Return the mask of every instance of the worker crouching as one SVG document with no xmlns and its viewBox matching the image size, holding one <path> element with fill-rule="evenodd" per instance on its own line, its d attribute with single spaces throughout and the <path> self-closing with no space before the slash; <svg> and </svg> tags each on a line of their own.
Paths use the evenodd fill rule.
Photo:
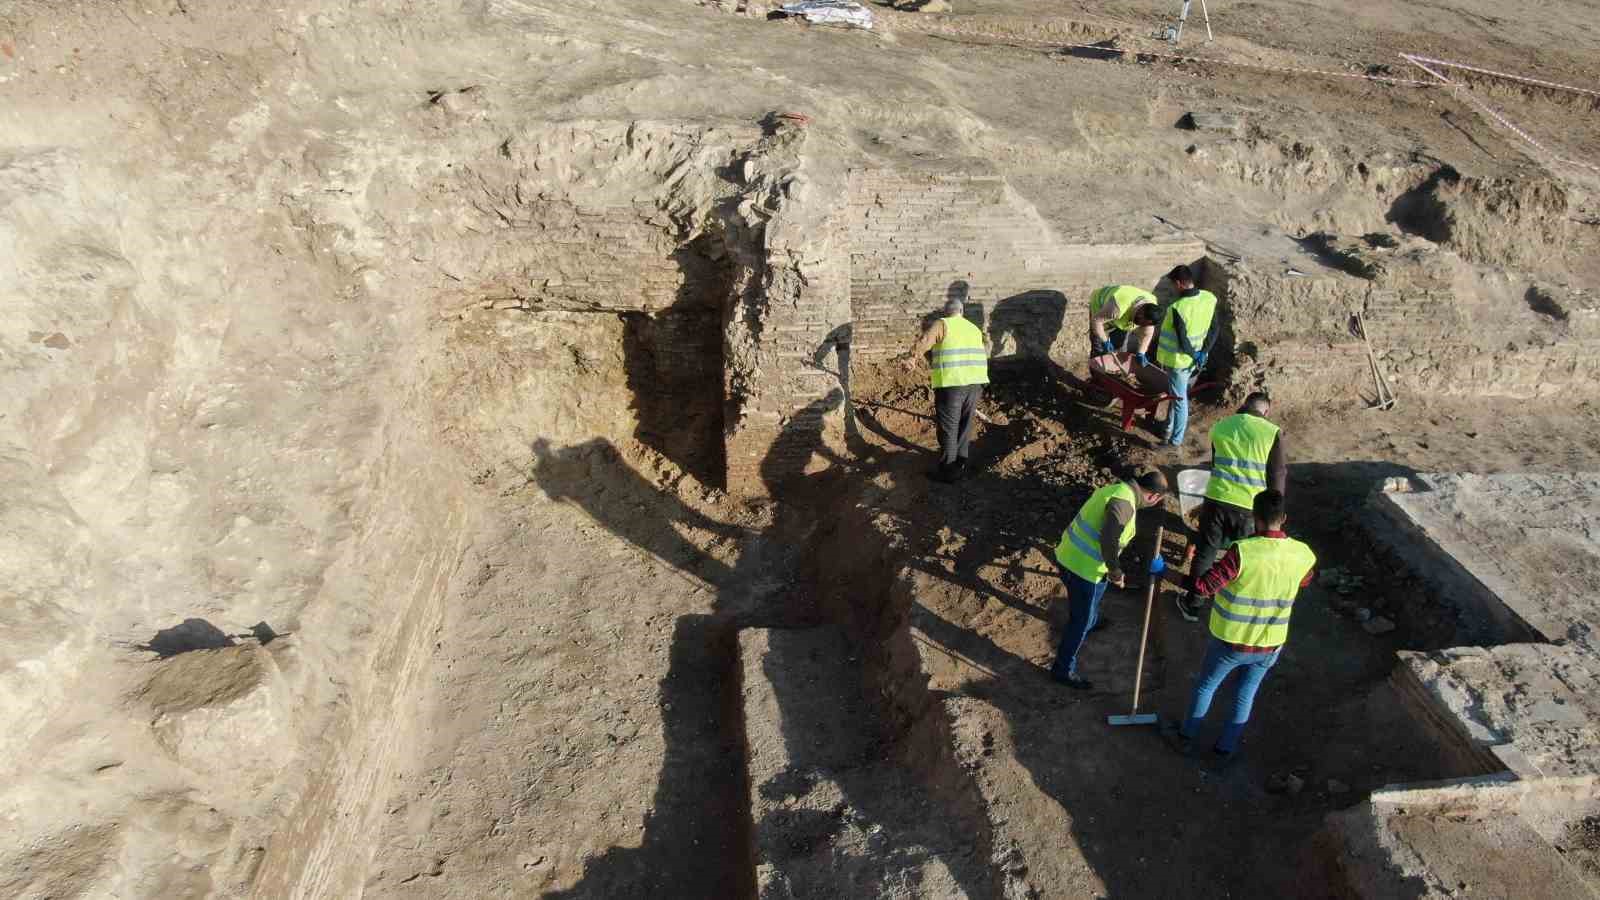
<svg viewBox="0 0 1600 900">
<path fill-rule="evenodd" d="M 1157 328 L 1162 322 L 1163 314 L 1154 294 L 1136 287 L 1127 285 L 1107 285 L 1094 291 L 1090 298 L 1090 358 L 1121 351 L 1131 353 L 1140 366 L 1149 366 L 1148 352 Z"/>
<path fill-rule="evenodd" d="M 1210 638 L 1183 725 L 1165 730 L 1164 735 L 1177 751 L 1187 755 L 1220 685 L 1237 670 L 1232 713 L 1213 749 L 1224 760 L 1232 759 L 1250 715 L 1256 693 L 1278 659 L 1287 640 L 1293 606 L 1299 591 L 1311 581 L 1316 558 L 1309 546 L 1284 534 L 1286 515 L 1283 494 L 1271 489 L 1258 492 L 1253 501 L 1254 535 L 1234 544 L 1209 570 L 1193 576 L 1189 588 L 1199 595 L 1214 598 L 1209 620 Z"/>
<path fill-rule="evenodd" d="M 1077 659 L 1089 633 L 1109 623 L 1100 617 L 1100 607 L 1107 585 L 1125 586 L 1125 577 L 1119 561 L 1121 553 L 1136 535 L 1136 510 L 1161 504 L 1167 491 L 1167 480 L 1160 471 L 1150 471 L 1133 480 L 1106 485 L 1093 493 L 1062 533 L 1054 557 L 1068 596 L 1069 619 L 1050 673 L 1058 683 L 1086 691 L 1094 685 L 1077 674 Z"/>
</svg>

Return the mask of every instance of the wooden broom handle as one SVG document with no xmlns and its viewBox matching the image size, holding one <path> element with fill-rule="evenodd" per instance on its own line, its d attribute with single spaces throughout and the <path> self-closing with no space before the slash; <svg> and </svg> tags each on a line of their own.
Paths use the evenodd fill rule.
<svg viewBox="0 0 1600 900">
<path fill-rule="evenodd" d="M 1147 589 L 1147 599 L 1136 671 L 1136 678 L 1133 696 L 1132 714 L 1137 714 L 1142 680 L 1142 674 L 1148 635 L 1148 630 L 1152 613 L 1154 598 L 1161 578 L 1152 576 Z M 1161 555 L 1164 536 L 1164 525 L 1158 526 L 1154 554 Z"/>
</svg>

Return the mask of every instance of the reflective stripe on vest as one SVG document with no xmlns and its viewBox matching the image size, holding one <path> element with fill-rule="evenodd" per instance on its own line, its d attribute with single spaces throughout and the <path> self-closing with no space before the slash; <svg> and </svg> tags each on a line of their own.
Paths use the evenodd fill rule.
<svg viewBox="0 0 1600 900">
<path fill-rule="evenodd" d="M 1278 647 L 1286 643 L 1292 609 L 1301 583 L 1315 564 L 1315 555 L 1306 544 L 1290 538 L 1251 537 L 1237 542 L 1234 546 L 1240 557 L 1239 575 L 1215 596 L 1209 620 L 1210 634 L 1227 643 L 1260 648 Z"/>
<path fill-rule="evenodd" d="M 1156 296 L 1137 287 L 1126 285 L 1108 285 L 1096 290 L 1091 296 L 1090 306 L 1091 318 L 1098 316 L 1107 302 L 1113 303 L 1117 313 L 1107 327 L 1121 331 L 1130 331 L 1134 329 L 1133 315 L 1139 306 L 1156 302 Z"/>
<path fill-rule="evenodd" d="M 1201 348 L 1209 331 L 1215 314 L 1217 299 L 1211 292 L 1200 290 L 1191 295 L 1180 298 L 1169 307 L 1163 321 L 1158 340 L 1157 361 L 1168 368 L 1183 369 L 1193 366 L 1193 357 L 1181 351 L 1182 346 L 1174 327 L 1174 312 L 1183 318 L 1190 344 L 1197 349 Z"/>
<path fill-rule="evenodd" d="M 942 319 L 945 331 L 944 338 L 931 352 L 930 377 L 933 388 L 952 387 L 988 383 L 987 370 L 988 353 L 984 347 L 982 333 L 978 327 L 963 317 L 947 317 Z"/>
<path fill-rule="evenodd" d="M 1058 562 L 1079 577 L 1091 582 L 1101 581 L 1109 571 L 1101 553 L 1101 534 L 1107 519 L 1106 507 L 1111 500 L 1120 499 L 1130 504 L 1137 511 L 1135 490 L 1125 482 L 1119 482 L 1099 488 L 1084 504 L 1064 531 L 1055 551 L 1055 557 Z M 1136 530 L 1135 517 L 1131 518 L 1118 538 L 1118 548 L 1126 547 L 1134 537 Z"/>
<path fill-rule="evenodd" d="M 1272 449 L 1280 430 L 1278 426 L 1262 417 L 1247 413 L 1238 413 L 1220 420 L 1213 428 L 1210 435 L 1213 457 L 1212 474 L 1206 490 L 1206 498 L 1250 510 L 1256 495 L 1267 488 L 1268 463 Z"/>
</svg>

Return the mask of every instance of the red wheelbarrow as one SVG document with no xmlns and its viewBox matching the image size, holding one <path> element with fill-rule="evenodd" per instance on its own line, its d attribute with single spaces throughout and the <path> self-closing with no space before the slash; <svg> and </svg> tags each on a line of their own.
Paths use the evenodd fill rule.
<svg viewBox="0 0 1600 900">
<path fill-rule="evenodd" d="M 1090 378 L 1086 395 L 1090 401 L 1104 405 L 1113 401 L 1120 401 L 1122 409 L 1122 431 L 1128 431 L 1137 413 L 1148 410 L 1153 416 L 1163 402 L 1178 399 L 1168 390 L 1166 373 L 1155 365 L 1139 367 L 1130 353 L 1113 353 L 1094 357 L 1089 364 Z M 1189 393 L 1191 397 L 1214 386 L 1215 382 L 1198 380 L 1190 383 Z"/>
</svg>

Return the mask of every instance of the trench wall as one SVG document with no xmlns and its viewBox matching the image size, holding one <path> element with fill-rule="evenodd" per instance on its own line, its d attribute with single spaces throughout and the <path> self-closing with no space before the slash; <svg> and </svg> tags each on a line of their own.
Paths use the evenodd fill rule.
<svg viewBox="0 0 1600 900">
<path fill-rule="evenodd" d="M 460 448 L 481 471 L 523 458 L 538 439 L 581 441 L 596 434 L 626 434 L 710 484 L 722 479 L 722 324 L 731 285 L 731 263 L 716 241 L 703 235 L 685 240 L 655 202 L 613 206 L 554 199 L 496 212 L 510 225 L 473 241 L 451 262 L 480 275 L 464 283 L 447 316 L 454 338 L 447 349 L 461 363 L 443 375 L 460 383 L 441 385 L 440 394 L 453 419 L 475 422 L 477 427 L 458 431 Z M 528 416 L 524 402 L 510 393 L 542 398 L 550 415 Z"/>
<path fill-rule="evenodd" d="M 807 229 L 802 250 L 779 247 L 768 259 L 750 270 L 751 288 L 737 305 L 726 343 L 730 364 L 726 389 L 731 406 L 735 397 L 743 400 L 736 416 L 730 414 L 725 444 L 727 485 L 731 492 L 748 496 L 772 492 L 784 479 L 825 464 L 830 448 L 838 448 L 851 351 L 851 293 L 847 230 L 843 216 L 834 212 Z"/>
<path fill-rule="evenodd" d="M 1049 225 L 997 175 L 976 162 L 966 171 L 909 172 L 883 168 L 860 168 L 782 208 L 778 215 L 807 223 L 803 238 L 768 224 L 766 271 L 751 272 L 761 283 L 760 297 L 739 302 L 730 327 L 729 354 L 737 356 L 741 329 L 754 338 L 756 363 L 741 370 L 736 359 L 725 390 L 743 404 L 730 419 L 726 442 L 728 487 L 737 494 L 771 493 L 786 477 L 823 466 L 841 450 L 842 412 L 851 360 L 881 358 L 905 351 L 941 307 L 954 281 L 969 284 L 967 315 L 989 332 L 996 358 L 1072 358 L 1082 354 L 1089 291 L 1106 283 L 1136 283 L 1161 292 L 1163 275 L 1175 264 L 1202 260 L 1205 246 L 1195 240 L 1129 245 L 1069 245 L 1060 242 Z"/>
<path fill-rule="evenodd" d="M 1224 300 L 1223 358 L 1235 358 L 1235 390 L 1261 385 L 1294 403 L 1349 403 L 1353 392 L 1370 399 L 1374 382 L 1364 343 L 1354 329 L 1354 313 L 1362 313 L 1379 366 L 1396 394 L 1468 397 L 1536 398 L 1588 393 L 1600 377 L 1600 346 L 1583 310 L 1542 315 L 1520 296 L 1521 283 L 1508 274 L 1487 275 L 1456 258 L 1441 253 L 1413 271 L 1404 269 L 1368 280 L 1325 269 L 1310 277 L 1288 276 L 1282 266 L 1262 261 L 1212 261 L 1206 270 L 1213 287 Z"/>
<path fill-rule="evenodd" d="M 1035 209 L 1011 190 L 1001 175 L 978 173 L 908 173 L 889 170 L 862 170 L 851 173 L 849 237 L 853 351 L 870 358 L 907 350 L 927 318 L 937 313 L 953 281 L 969 283 L 968 316 L 984 326 L 993 340 L 995 357 L 1078 356 L 1088 327 L 1087 293 L 1106 283 L 1131 283 L 1163 292 L 1163 275 L 1178 263 L 1193 263 L 1204 257 L 1204 245 L 1194 240 L 1127 245 L 1072 245 L 1062 243 Z"/>
</svg>

